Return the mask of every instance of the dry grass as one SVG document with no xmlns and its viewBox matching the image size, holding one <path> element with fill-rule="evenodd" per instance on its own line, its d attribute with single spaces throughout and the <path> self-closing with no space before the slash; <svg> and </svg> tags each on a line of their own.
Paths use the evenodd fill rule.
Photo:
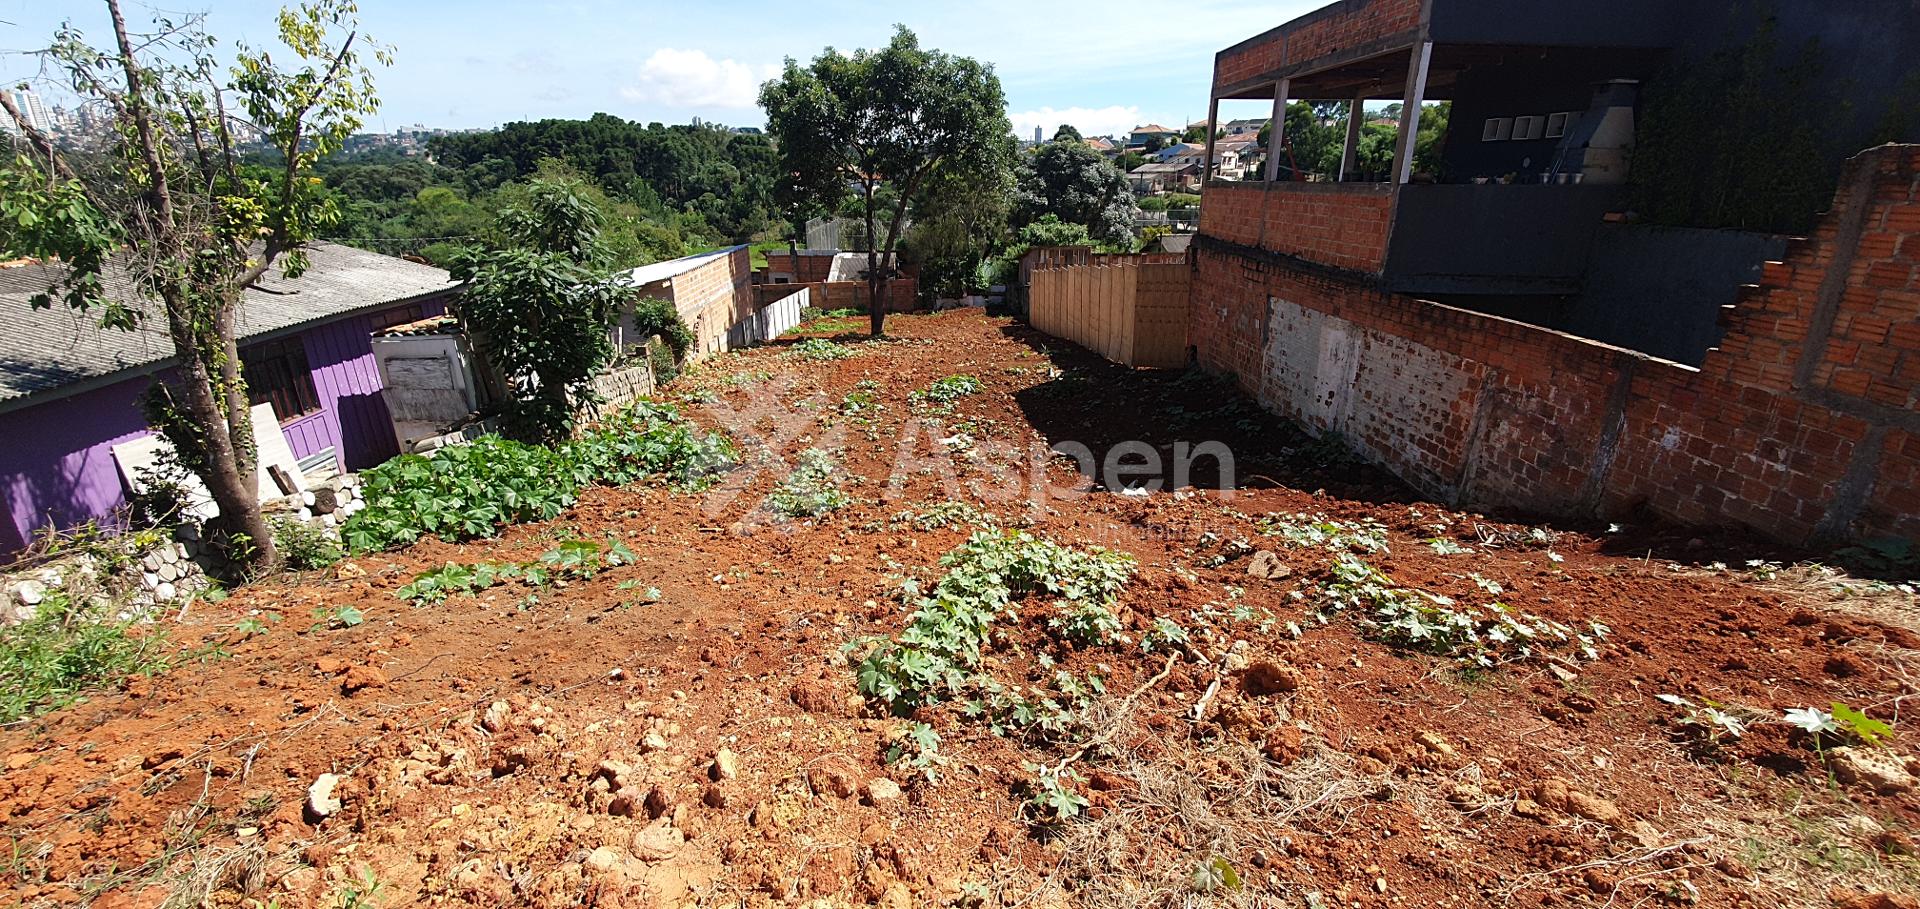
<svg viewBox="0 0 1920 909">
<path fill-rule="evenodd" d="M 1313 740 L 1299 759 L 1283 766 L 1267 760 L 1253 744 L 1232 739 L 1210 743 L 1178 742 L 1148 750 L 1110 745 L 1102 749 L 1097 762 L 1100 776 L 1119 783 L 1106 793 L 1103 809 L 1066 825 L 1059 833 L 1062 861 L 1050 878 L 1073 905 L 1099 909 L 1237 909 L 1254 906 L 1315 905 L 1309 870 L 1289 857 L 1292 831 L 1334 833 L 1344 827 L 1357 805 L 1394 786 L 1391 778 L 1364 775 L 1351 756 Z M 1208 886 L 1204 868 L 1221 859 L 1241 878 L 1242 888 Z M 1121 740 L 1153 740 L 1142 736 L 1117 736 Z"/>
</svg>

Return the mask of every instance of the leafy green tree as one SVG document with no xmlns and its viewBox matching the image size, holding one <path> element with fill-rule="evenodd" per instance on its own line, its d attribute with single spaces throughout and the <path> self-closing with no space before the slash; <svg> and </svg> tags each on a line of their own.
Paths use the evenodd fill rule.
<svg viewBox="0 0 1920 909">
<path fill-rule="evenodd" d="M 1124 172 L 1095 150 L 1078 141 L 1054 141 L 1038 148 L 1016 169 L 1016 187 L 1012 209 L 1012 224 L 1025 227 L 1051 214 L 1062 221 L 1083 226 L 1093 238 L 1106 243 L 1131 243 L 1136 204 Z"/>
<path fill-rule="evenodd" d="M 1085 139 L 1078 129 L 1069 124 L 1062 124 L 1057 129 L 1051 140 L 1052 142 L 1068 141 L 1081 142 Z"/>
<path fill-rule="evenodd" d="M 35 304 L 97 312 L 105 326 L 130 330 L 157 308 L 179 361 L 173 379 L 156 387 L 149 413 L 185 465 L 202 479 L 220 510 L 219 525 L 236 554 L 256 569 L 276 565 L 278 554 L 256 498 L 258 469 L 248 395 L 235 338 L 243 290 L 277 267 L 291 278 L 307 269 L 303 246 L 339 214 L 314 172 L 318 161 L 338 148 L 378 106 L 360 49 L 388 64 L 389 51 L 359 34 L 353 0 L 315 0 L 281 11 L 277 34 L 286 51 L 273 54 L 242 45 L 224 73 L 199 19 L 157 22 L 149 34 L 130 31 L 118 0 L 105 0 L 112 24 L 113 44 L 97 49 L 70 26 L 63 26 L 45 54 L 83 102 L 107 111 L 113 125 L 109 154 L 72 159 L 24 119 L 9 98 L 0 103 L 25 138 L 27 151 L 0 165 L 0 239 L 7 255 L 61 260 L 68 266 Z M 241 115 L 258 127 L 280 159 L 273 170 L 245 167 L 228 123 Z M 124 270 L 132 300 L 109 298 L 102 275 Z"/>
<path fill-rule="evenodd" d="M 902 259 L 918 264 L 920 289 L 924 296 L 958 295 L 991 282 L 993 276 L 982 267 L 1008 239 L 1008 218 L 1013 190 L 1012 172 L 1001 170 L 996 179 L 982 180 L 978 176 L 941 169 L 931 179 L 919 214 L 902 242 Z"/>
<path fill-rule="evenodd" d="M 614 356 L 610 330 L 621 306 L 633 298 L 633 287 L 606 267 L 611 255 L 603 244 L 600 213 L 577 180 L 538 179 L 529 186 L 524 203 L 504 211 L 499 222 L 507 242 L 499 248 L 466 250 L 454 261 L 453 275 L 469 284 L 456 303 L 456 310 L 490 363 L 504 375 L 516 397 L 509 412 L 515 432 L 531 441 L 552 442 L 566 438 L 572 432 L 573 402 L 588 392 L 588 383 Z"/>
<path fill-rule="evenodd" d="M 856 186 L 868 237 L 868 267 L 870 327 L 875 336 L 883 332 L 885 309 L 882 290 L 893 266 L 903 224 L 938 174 L 957 179 L 993 180 L 1010 167 L 1013 147 L 1002 86 L 991 68 L 973 59 L 921 48 L 913 32 L 900 26 L 888 46 L 877 50 L 860 50 L 849 56 L 828 47 L 806 68 L 789 58 L 781 76 L 763 86 L 760 97 L 788 185 L 787 196 L 832 207 Z M 882 185 L 893 187 L 896 199 L 883 211 L 878 196 Z M 877 228 L 883 219 L 887 222 L 884 242 Z"/>
</svg>

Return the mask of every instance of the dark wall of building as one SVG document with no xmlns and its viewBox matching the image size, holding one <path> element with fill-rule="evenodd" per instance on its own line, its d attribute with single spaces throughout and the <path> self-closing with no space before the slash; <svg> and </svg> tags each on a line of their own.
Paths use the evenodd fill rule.
<svg viewBox="0 0 1920 909">
<path fill-rule="evenodd" d="M 1587 52 L 1547 49 L 1515 50 L 1501 62 L 1467 68 L 1458 76 L 1442 152 L 1443 172 L 1435 176 L 1443 182 L 1467 182 L 1480 177 L 1496 180 L 1511 173 L 1520 181 L 1552 170 L 1561 138 L 1482 141 L 1482 126 L 1487 119 L 1546 115 L 1559 112 L 1585 112 L 1593 100 L 1595 83 L 1617 78 L 1642 78 L 1653 70 L 1648 55 L 1593 54 Z"/>
<path fill-rule="evenodd" d="M 1682 66 L 1753 38 L 1763 23 L 1772 21 L 1778 43 L 1778 64 L 1791 65 L 1811 43 L 1817 48 L 1818 74 L 1815 90 L 1835 119 L 1826 125 L 1843 158 L 1883 141 L 1920 141 L 1920 36 L 1920 4 L 1910 0 L 1738 0 L 1704 4 L 1684 29 L 1676 49 L 1676 62 Z M 1889 125 L 1905 127 L 1896 135 L 1875 135 Z"/>
<path fill-rule="evenodd" d="M 1595 231 L 1621 198 L 1620 187 L 1597 185 L 1407 185 L 1400 189 L 1384 271 L 1388 287 L 1401 292 L 1428 294 L 1470 291 L 1521 293 L 1572 293 L 1578 290 Z"/>
<path fill-rule="evenodd" d="M 1687 4 L 1664 0 L 1556 0 L 1550 3 L 1539 0 L 1435 0 L 1431 16 L 1431 34 L 1437 42 L 1491 44 L 1638 47 L 1669 47 Z"/>
<path fill-rule="evenodd" d="M 1573 334 L 1694 366 L 1702 364 L 1707 349 L 1719 344 L 1722 333 L 1719 318 L 1722 306 L 1735 303 L 1739 285 L 1759 283 L 1762 262 L 1786 257 L 1786 240 L 1780 236 L 1748 232 L 1630 225 L 1605 225 L 1596 235 L 1584 290 L 1564 308 L 1561 323 L 1552 326 Z"/>
</svg>

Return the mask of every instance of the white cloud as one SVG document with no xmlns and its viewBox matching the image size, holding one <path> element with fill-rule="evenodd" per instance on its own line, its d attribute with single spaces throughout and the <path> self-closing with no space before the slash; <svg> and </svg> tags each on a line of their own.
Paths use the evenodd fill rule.
<svg viewBox="0 0 1920 909">
<path fill-rule="evenodd" d="M 637 83 L 621 89 L 621 95 L 629 100 L 675 107 L 748 109 L 756 106 L 760 84 L 778 74 L 779 68 L 773 65 L 756 65 L 728 59 L 715 60 L 704 51 L 663 48 L 656 51 L 641 64 Z"/>
<path fill-rule="evenodd" d="M 1098 108 L 1073 107 L 1062 109 L 1047 107 L 1021 112 L 1008 112 L 1016 137 L 1030 138 L 1036 125 L 1041 128 L 1043 139 L 1050 139 L 1060 124 L 1070 124 L 1086 136 L 1124 135 L 1135 126 L 1144 124 L 1139 106 L 1114 106 Z"/>
</svg>

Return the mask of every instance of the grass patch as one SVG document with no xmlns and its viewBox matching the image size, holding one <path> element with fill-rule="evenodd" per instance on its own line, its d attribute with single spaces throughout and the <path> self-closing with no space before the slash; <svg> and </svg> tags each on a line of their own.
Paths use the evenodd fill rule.
<svg viewBox="0 0 1920 909">
<path fill-rule="evenodd" d="M 33 620 L 0 631 L 0 723 L 8 723 L 64 707 L 81 699 L 86 692 L 115 684 L 131 676 L 156 674 L 170 666 L 167 636 L 158 629 L 116 619 L 107 614 L 118 607 L 106 603 L 94 608 L 73 603 L 64 592 L 50 591 Z"/>
</svg>

